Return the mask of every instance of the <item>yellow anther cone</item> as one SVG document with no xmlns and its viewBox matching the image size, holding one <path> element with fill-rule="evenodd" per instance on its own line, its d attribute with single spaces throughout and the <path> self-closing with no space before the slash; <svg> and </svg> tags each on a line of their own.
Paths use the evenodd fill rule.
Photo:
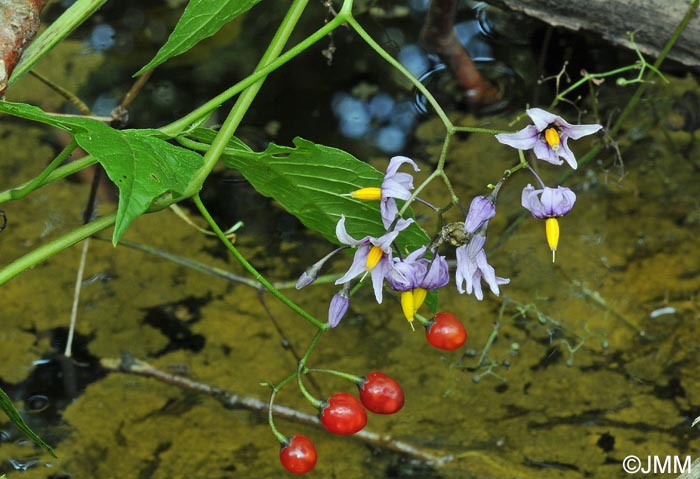
<svg viewBox="0 0 700 479">
<path fill-rule="evenodd" d="M 416 312 L 424 302 L 427 295 L 427 290 L 423 288 L 417 288 L 413 290 L 413 300 L 414 312 Z"/>
<path fill-rule="evenodd" d="M 545 140 L 550 147 L 555 151 L 559 149 L 560 143 L 560 138 L 559 133 L 556 128 L 550 127 L 545 130 L 544 134 Z"/>
<path fill-rule="evenodd" d="M 377 187 L 366 187 L 353 191 L 351 194 L 352 197 L 357 199 L 364 200 L 381 200 L 381 188 Z"/>
<path fill-rule="evenodd" d="M 372 246 L 370 250 L 366 259 L 366 267 L 367 271 L 371 271 L 379 262 L 383 255 L 383 251 L 380 247 L 376 246 Z"/>
<path fill-rule="evenodd" d="M 413 330 L 415 330 L 413 323 L 415 317 L 415 313 L 416 309 L 414 306 L 414 295 L 412 290 L 401 292 L 401 304 L 404 315 L 409 322 Z"/>
<path fill-rule="evenodd" d="M 555 256 L 558 245 L 559 239 L 559 226 L 557 218 L 548 218 L 546 221 L 546 235 L 549 246 L 552 251 L 552 259 L 555 263 Z"/>
</svg>

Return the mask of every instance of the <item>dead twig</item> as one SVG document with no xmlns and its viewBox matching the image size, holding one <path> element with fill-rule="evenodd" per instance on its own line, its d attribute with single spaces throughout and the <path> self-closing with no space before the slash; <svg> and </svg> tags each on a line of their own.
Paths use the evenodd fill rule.
<svg viewBox="0 0 700 479">
<path fill-rule="evenodd" d="M 143 361 L 139 360 L 128 354 L 123 354 L 121 358 L 106 358 L 101 360 L 101 365 L 108 370 L 150 377 L 181 388 L 195 391 L 209 395 L 215 398 L 226 408 L 243 408 L 263 414 L 267 414 L 269 406 L 267 402 L 252 397 L 244 396 L 182 376 L 160 370 Z M 453 455 L 439 455 L 403 441 L 395 439 L 390 435 L 363 430 L 351 436 L 357 439 L 377 447 L 398 453 L 423 462 L 433 467 L 438 467 L 454 459 Z M 292 408 L 275 404 L 272 409 L 273 414 L 279 418 L 304 424 L 320 427 L 320 422 L 317 416 L 302 412 Z"/>
</svg>

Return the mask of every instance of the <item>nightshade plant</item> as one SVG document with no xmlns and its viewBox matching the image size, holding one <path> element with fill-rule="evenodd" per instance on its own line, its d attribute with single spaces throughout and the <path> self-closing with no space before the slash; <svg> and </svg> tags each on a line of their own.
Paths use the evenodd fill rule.
<svg viewBox="0 0 700 479">
<path fill-rule="evenodd" d="M 54 240 L 44 244 L 0 269 L 0 285 L 35 265 L 98 232 L 113 227 L 112 242 L 116 247 L 129 224 L 138 216 L 153 213 L 190 198 L 206 222 L 227 249 L 257 281 L 317 331 L 294 371 L 271 388 L 270 406 L 283 386 L 295 382 L 314 408 L 335 413 L 348 404 L 359 411 L 362 404 L 347 393 L 334 393 L 327 402 L 312 397 L 303 382 L 309 373 L 335 374 L 357 385 L 359 377 L 338 371 L 310 369 L 307 365 L 311 352 L 325 332 L 339 325 L 357 288 L 371 281 L 376 301 L 380 304 L 386 291 L 399 296 L 403 314 L 413 329 L 416 319 L 427 329 L 428 342 L 444 350 L 460 348 L 468 335 L 455 315 L 439 311 L 438 290 L 454 281 L 457 290 L 483 300 L 482 280 L 495 296 L 510 280 L 497 276 L 486 255 L 489 221 L 502 210 L 511 210 L 518 205 L 497 204 L 499 192 L 519 170 L 532 172 L 539 188 L 529 185 L 522 191 L 522 204 L 535 218 L 546 219 L 546 236 L 554 256 L 559 240 L 558 218 L 571 212 L 576 196 L 568 187 L 544 185 L 524 154 L 532 149 L 536 158 L 555 165 L 583 166 L 601 149 L 600 142 L 577 162 L 568 142 L 601 131 L 601 124 L 576 124 L 538 107 L 526 111 L 533 122 L 516 133 L 454 124 L 429 90 L 368 34 L 353 15 L 353 0 L 344 0 L 336 11 L 328 3 L 331 19 L 291 48 L 286 45 L 307 4 L 307 0 L 294 0 L 253 72 L 189 113 L 166 125 L 149 129 L 118 129 L 92 118 L 55 115 L 28 104 L 0 101 L 0 113 L 56 127 L 73 137 L 69 145 L 35 178 L 0 192 L 0 203 L 15 200 L 99 162 L 120 192 L 116 211 L 99 217 Z M 234 136 L 268 76 L 340 27 L 348 27 L 392 68 L 405 77 L 425 98 L 446 129 L 442 151 L 432 172 L 416 187 L 410 170 L 419 171 L 419 164 L 404 155 L 390 158 L 384 174 L 345 151 L 296 137 L 293 145 L 270 145 L 264 151 L 255 151 Z M 354 248 L 354 256 L 345 273 L 333 279 L 341 289 L 330 298 L 327 322 L 317 319 L 274 286 L 232 244 L 202 202 L 198 193 L 215 166 L 221 163 L 240 172 L 260 194 L 271 198 L 337 248 L 311 267 L 297 281 L 298 289 L 313 284 L 328 259 L 341 249 Z M 491 135 L 496 149 L 499 142 L 517 149 L 518 161 L 491 185 L 484 179 L 484 189 L 464 207 L 445 170 L 451 139 L 459 132 Z M 260 0 L 190 0 L 169 40 L 137 76 L 190 49 L 201 40 L 216 33 L 226 23 L 254 7 Z M 94 12 L 105 0 L 78 0 L 28 49 L 9 81 L 10 87 L 58 42 Z M 316 450 L 308 438 L 298 434 L 284 435 L 278 431 L 270 414 L 269 425 L 282 446 L 280 458 L 285 468 L 296 473 L 307 473 L 316 463 Z M 418 203 L 435 212 L 439 219 L 453 205 L 463 210 L 464 221 L 442 225 L 438 231 L 425 232 L 410 209 Z M 364 409 L 356 417 L 326 416 L 335 432 L 348 433 L 364 426 Z M 437 208 L 418 197 L 426 187 L 437 183 L 450 200 L 447 208 Z M 213 130 L 203 126 L 211 113 L 232 98 L 237 98 L 219 129 Z M 614 135 L 636 104 L 646 85 L 642 83 L 609 132 Z M 648 67 L 655 73 L 663 55 L 654 67 L 644 62 L 615 70 L 615 75 Z M 64 160 L 79 146 L 89 155 L 64 165 Z M 586 74 L 576 87 L 613 73 Z M 403 391 L 399 402 L 380 413 L 398 411 L 403 403 Z M 447 255 L 456 259 L 456 269 L 449 272 Z M 12 217 L 2 235 L 12 234 Z M 2 408 L 11 413 L 13 406 L 3 399 Z M 427 307 L 427 317 L 419 312 Z M 552 106 L 563 99 L 559 95 Z"/>
</svg>

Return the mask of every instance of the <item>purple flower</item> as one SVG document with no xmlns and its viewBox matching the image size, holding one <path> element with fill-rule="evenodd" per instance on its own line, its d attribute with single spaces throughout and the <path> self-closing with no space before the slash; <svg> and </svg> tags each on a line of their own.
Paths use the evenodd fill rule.
<svg viewBox="0 0 700 479">
<path fill-rule="evenodd" d="M 560 165 L 564 162 L 558 157 L 563 158 L 573 169 L 577 168 L 576 158 L 568 146 L 567 142 L 569 138 L 574 140 L 595 133 L 603 127 L 597 124 L 577 125 L 572 125 L 559 116 L 538 108 L 533 108 L 525 111 L 534 123 L 515 133 L 501 134 L 495 136 L 500 143 L 522 150 L 533 149 L 536 157 L 555 165 Z"/>
<path fill-rule="evenodd" d="M 565 216 L 572 208 L 576 200 L 576 196 L 574 192 L 566 187 L 560 187 L 555 188 L 545 187 L 542 189 L 536 190 L 532 185 L 528 184 L 523 190 L 521 200 L 522 206 L 529 210 L 535 218 L 542 219 Z"/>
<path fill-rule="evenodd" d="M 495 206 L 492 200 L 484 196 L 477 196 L 472 200 L 465 222 L 465 231 L 470 234 L 472 234 L 482 226 L 482 225 L 495 216 Z"/>
<path fill-rule="evenodd" d="M 481 281 L 482 277 L 495 295 L 499 295 L 499 285 L 504 284 L 508 284 L 511 280 L 495 276 L 495 269 L 488 264 L 485 252 L 482 247 L 470 248 L 478 250 L 474 252 L 470 251 L 469 245 L 461 246 L 456 249 L 457 265 L 455 276 L 458 292 L 470 294 L 474 292 L 475 297 L 479 300 L 483 299 Z M 483 238 L 477 235 L 472 241 L 478 238 Z M 479 243 L 483 246 L 483 240 Z M 463 286 L 466 282 L 466 288 Z"/>
<path fill-rule="evenodd" d="M 383 223 L 385 228 L 389 228 L 398 214 L 398 209 L 395 198 L 407 200 L 411 197 L 410 189 L 413 190 L 413 178 L 411 174 L 402 172 L 398 172 L 398 168 L 405 163 L 409 163 L 413 168 L 415 172 L 420 170 L 414 161 L 404 156 L 396 156 L 391 159 L 387 168 L 381 188 L 373 187 L 362 188 L 351 193 L 352 198 L 367 200 L 380 200 L 380 210 Z"/>
<path fill-rule="evenodd" d="M 398 221 L 394 229 L 378 238 L 367 236 L 359 240 L 355 239 L 348 234 L 344 226 L 345 218 L 343 214 L 338 222 L 336 228 L 336 235 L 339 241 L 343 244 L 356 247 L 353 263 L 345 274 L 334 283 L 343 285 L 361 274 L 370 273 L 377 302 L 382 303 L 382 288 L 384 279 L 390 271 L 392 266 L 392 252 L 391 245 L 401 231 L 410 225 L 414 221 L 410 219 Z"/>
<path fill-rule="evenodd" d="M 449 282 L 448 266 L 445 257 L 435 254 L 434 258 L 430 260 L 424 257 L 427 248 L 424 246 L 409 254 L 405 259 L 401 260 L 394 258 L 394 264 L 387 276 L 387 281 L 392 288 L 401 293 L 401 302 L 403 313 L 412 326 L 416 312 L 424 302 L 428 291 L 442 287 Z"/>
<path fill-rule="evenodd" d="M 445 257 L 436 254 L 432 260 L 424 257 L 427 248 L 424 246 L 411 253 L 403 260 L 396 258 L 393 259 L 394 263 L 393 267 L 387 276 L 387 280 L 392 288 L 397 291 L 402 292 L 421 288 L 427 290 L 433 290 L 445 286 L 449 281 L 449 275 L 447 262 Z"/>
<path fill-rule="evenodd" d="M 331 299 L 328 314 L 328 324 L 331 328 L 335 328 L 339 323 L 346 313 L 349 307 L 349 300 L 347 288 L 343 288 L 340 292 L 336 293 Z"/>
<path fill-rule="evenodd" d="M 557 218 L 566 215 L 572 208 L 576 199 L 575 193 L 568 188 L 564 187 L 551 188 L 546 186 L 539 190 L 528 184 L 523 190 L 521 200 L 522 205 L 531 212 L 534 217 L 540 219 L 546 219 L 545 230 L 548 243 L 552 253 L 552 261 L 554 262 L 556 258 L 556 253 L 558 246 L 560 232 Z"/>
</svg>

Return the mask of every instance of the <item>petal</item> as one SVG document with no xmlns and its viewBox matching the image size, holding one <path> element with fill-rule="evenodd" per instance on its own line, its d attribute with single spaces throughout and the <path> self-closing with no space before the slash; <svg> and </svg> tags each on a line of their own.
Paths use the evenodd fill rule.
<svg viewBox="0 0 700 479">
<path fill-rule="evenodd" d="M 575 140 L 588 135 L 593 134 L 597 132 L 602 129 L 602 125 L 596 124 L 586 124 L 584 125 L 572 125 L 564 130 L 563 135 Z"/>
<path fill-rule="evenodd" d="M 530 211 L 535 218 L 544 218 L 546 215 L 543 205 L 540 200 L 539 196 L 544 190 L 536 190 L 532 185 L 528 184 L 523 190 L 521 198 L 521 203 L 523 207 Z"/>
<path fill-rule="evenodd" d="M 398 214 L 398 208 L 396 202 L 393 198 L 385 198 L 380 203 L 380 212 L 383 224 L 385 229 L 389 228 Z"/>
<path fill-rule="evenodd" d="M 498 296 L 499 292 L 498 284 L 496 280 L 495 271 L 493 267 L 489 264 L 488 264 L 486 256 L 484 251 L 482 250 L 478 256 L 477 254 L 476 261 L 478 266 L 483 275 L 483 277 L 493 293 Z"/>
<path fill-rule="evenodd" d="M 557 155 L 545 142 L 538 139 L 534 147 L 534 153 L 537 158 L 555 165 L 560 165 L 564 162 L 559 159 Z M 564 145 L 560 145 L 560 151 L 563 146 Z"/>
<path fill-rule="evenodd" d="M 469 294 L 471 294 L 473 289 L 475 298 L 480 301 L 483 300 L 483 294 L 481 284 L 481 273 L 478 272 L 473 275 L 472 284 L 468 285 L 467 292 Z"/>
<path fill-rule="evenodd" d="M 376 300 L 378 304 L 382 304 L 383 282 L 385 278 L 389 272 L 389 268 L 391 268 L 391 261 L 387 258 L 383 258 L 375 267 L 370 273 Z"/>
<path fill-rule="evenodd" d="M 461 293 L 465 293 L 464 284 L 468 271 L 467 265 L 468 261 L 468 255 L 466 246 L 460 246 L 456 248 L 456 257 L 457 263 L 455 275 L 456 286 L 460 294 Z"/>
<path fill-rule="evenodd" d="M 421 282 L 420 287 L 428 290 L 432 290 L 440 288 L 446 285 L 449 281 L 449 269 L 446 258 L 444 256 L 436 255 L 431 262 L 428 270 Z"/>
<path fill-rule="evenodd" d="M 382 184 L 381 191 L 382 197 L 392 197 L 407 200 L 410 196 L 410 189 L 413 189 L 413 177 L 406 173 L 398 173 L 392 177 L 386 177 Z"/>
<path fill-rule="evenodd" d="M 558 151 L 559 156 L 560 156 L 570 165 L 573 170 L 577 169 L 577 162 L 575 157 L 573 153 L 569 148 L 567 144 L 566 137 L 562 142 Z"/>
<path fill-rule="evenodd" d="M 548 188 L 552 191 L 551 205 L 549 205 L 549 216 L 556 217 L 566 216 L 572 208 L 576 200 L 576 194 L 568 188 L 564 187 L 558 187 L 555 189 Z M 544 200 L 544 192 L 543 194 L 543 202 Z"/>
<path fill-rule="evenodd" d="M 533 148 L 538 140 L 538 131 L 536 127 L 532 125 L 529 125 L 519 131 L 514 133 L 504 133 L 495 135 L 496 139 L 501 143 L 521 150 L 527 150 Z"/>
<path fill-rule="evenodd" d="M 351 266 L 343 276 L 335 281 L 335 284 L 343 284 L 366 272 L 366 264 L 367 258 L 370 248 L 367 244 L 358 248 L 354 256 Z"/>
<path fill-rule="evenodd" d="M 539 132 L 544 131 L 547 127 L 553 123 L 565 124 L 566 122 L 560 117 L 544 110 L 539 108 L 532 108 L 526 110 L 527 115 L 531 118 L 536 128 Z"/>
<path fill-rule="evenodd" d="M 470 207 L 465 222 L 465 231 L 468 233 L 473 233 L 486 222 L 495 216 L 496 213 L 495 206 L 491 200 L 484 196 L 476 196 L 471 202 Z"/>
<path fill-rule="evenodd" d="M 347 232 L 344 224 L 345 222 L 345 218 L 342 214 L 336 226 L 336 235 L 340 243 L 353 246 L 357 246 L 365 242 L 367 238 L 363 238 L 362 240 L 357 240 L 350 236 Z"/>
<path fill-rule="evenodd" d="M 395 174 L 400 166 L 405 163 L 411 164 L 415 172 L 420 171 L 416 163 L 411 159 L 407 157 L 403 156 L 396 156 L 391 158 L 385 174 L 386 177 L 389 177 Z"/>
<path fill-rule="evenodd" d="M 482 251 L 486 240 L 486 236 L 482 234 L 478 234 L 472 238 L 467 246 L 468 257 L 472 262 L 479 252 Z"/>
<path fill-rule="evenodd" d="M 370 240 L 371 244 L 380 247 L 384 253 L 389 254 L 391 251 L 391 245 L 398 235 L 400 231 L 396 230 L 388 232 L 382 236 L 376 239 L 372 238 Z"/>
</svg>

